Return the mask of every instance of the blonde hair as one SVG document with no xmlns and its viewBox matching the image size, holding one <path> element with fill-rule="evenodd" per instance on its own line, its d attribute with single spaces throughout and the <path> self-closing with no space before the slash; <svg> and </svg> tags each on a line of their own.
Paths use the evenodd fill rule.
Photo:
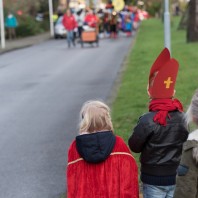
<svg viewBox="0 0 198 198">
<path fill-rule="evenodd" d="M 188 124 L 193 121 L 193 123 L 194 121 L 197 126 L 198 124 L 198 90 L 196 90 L 196 91 L 192 98 L 191 103 L 186 113 L 186 117 L 187 121 Z"/>
<path fill-rule="evenodd" d="M 87 132 L 92 133 L 98 131 L 102 131 L 106 130 L 113 131 L 113 127 L 110 114 L 110 109 L 105 103 L 95 100 L 97 101 L 88 101 L 83 105 L 81 110 L 80 115 L 81 120 L 79 128 L 79 133 Z"/>
</svg>

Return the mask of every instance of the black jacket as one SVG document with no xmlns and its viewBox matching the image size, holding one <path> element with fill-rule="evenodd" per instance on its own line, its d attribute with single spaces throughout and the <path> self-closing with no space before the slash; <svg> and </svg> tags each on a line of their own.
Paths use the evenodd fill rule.
<svg viewBox="0 0 198 198">
<path fill-rule="evenodd" d="M 134 131 L 128 142 L 130 149 L 134 152 L 139 153 L 141 152 L 140 160 L 141 162 L 141 173 L 144 174 L 154 176 L 165 176 L 176 175 L 176 170 L 179 164 L 182 151 L 182 146 L 188 137 L 188 133 L 184 118 L 184 113 L 177 111 L 169 112 L 169 118 L 167 118 L 167 125 L 163 126 L 154 122 L 153 118 L 156 112 L 150 112 L 145 114 L 140 118 L 138 123 L 134 129 Z"/>
</svg>

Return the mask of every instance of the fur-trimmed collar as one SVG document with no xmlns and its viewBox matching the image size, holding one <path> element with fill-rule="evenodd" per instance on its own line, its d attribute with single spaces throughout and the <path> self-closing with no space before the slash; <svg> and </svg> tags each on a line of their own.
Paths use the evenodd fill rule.
<svg viewBox="0 0 198 198">
<path fill-rule="evenodd" d="M 198 129 L 194 131 L 189 134 L 188 139 L 189 140 L 194 140 L 198 141 Z"/>
<path fill-rule="evenodd" d="M 193 148 L 192 154 L 194 161 L 195 159 L 196 164 L 198 164 L 198 147 L 194 147 L 196 148 Z"/>
</svg>

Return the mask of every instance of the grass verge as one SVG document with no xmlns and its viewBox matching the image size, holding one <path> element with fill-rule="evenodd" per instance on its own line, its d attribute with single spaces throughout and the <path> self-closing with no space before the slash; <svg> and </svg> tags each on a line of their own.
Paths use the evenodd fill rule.
<svg viewBox="0 0 198 198">
<path fill-rule="evenodd" d="M 112 106 L 112 115 L 114 127 L 116 134 L 122 136 L 126 143 L 132 132 L 133 128 L 136 124 L 139 116 L 148 111 L 148 98 L 146 90 L 150 68 L 155 59 L 164 47 L 163 24 L 160 19 L 149 19 L 141 24 L 135 43 L 127 58 L 125 70 L 123 73 L 120 87 L 116 98 Z M 198 43 L 186 43 L 186 31 L 178 31 L 177 29 L 179 18 L 175 18 L 172 20 L 171 33 L 172 56 L 179 61 L 180 65 L 176 86 L 176 97 L 180 99 L 186 109 L 196 88 L 198 88 L 198 74 L 197 70 L 198 62 L 198 58 L 197 54 L 198 48 Z M 139 154 L 134 154 L 134 155 L 138 163 Z"/>
</svg>

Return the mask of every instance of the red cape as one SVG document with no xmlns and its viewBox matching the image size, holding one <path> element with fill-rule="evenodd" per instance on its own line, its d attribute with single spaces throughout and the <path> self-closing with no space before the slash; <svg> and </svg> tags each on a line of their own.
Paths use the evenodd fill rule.
<svg viewBox="0 0 198 198">
<path fill-rule="evenodd" d="M 100 163 L 95 164 L 86 162 L 78 153 L 76 149 L 76 142 L 74 141 L 71 145 L 69 149 L 68 156 L 68 164 L 66 173 L 67 177 L 67 198 L 139 198 L 138 179 L 138 171 L 136 163 L 128 148 L 124 142 L 120 137 L 116 136 L 116 142 L 113 150 L 109 157 L 104 161 Z"/>
</svg>

